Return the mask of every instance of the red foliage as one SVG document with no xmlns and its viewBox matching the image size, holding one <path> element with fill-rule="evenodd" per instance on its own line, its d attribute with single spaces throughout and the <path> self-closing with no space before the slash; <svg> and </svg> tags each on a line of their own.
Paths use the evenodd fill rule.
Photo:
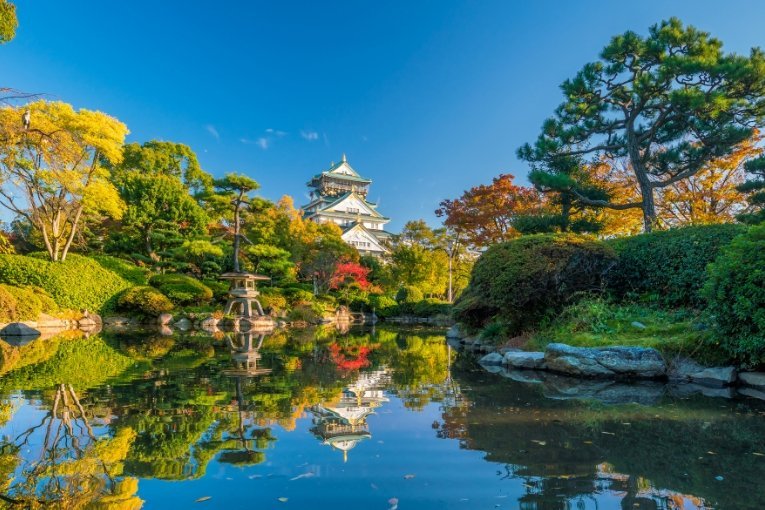
<svg viewBox="0 0 765 510">
<path fill-rule="evenodd" d="M 370 362 L 368 356 L 372 349 L 367 346 L 359 346 L 354 349 L 343 348 L 338 343 L 334 343 L 329 346 L 330 355 L 333 363 L 341 370 L 347 371 L 356 370 L 369 366 Z M 355 350 L 355 353 L 348 351 Z"/>
<path fill-rule="evenodd" d="M 367 290 L 370 286 L 368 279 L 368 275 L 371 270 L 355 262 L 349 261 L 338 263 L 335 270 L 330 283 L 330 288 L 335 289 L 355 283 L 363 290 Z"/>
</svg>

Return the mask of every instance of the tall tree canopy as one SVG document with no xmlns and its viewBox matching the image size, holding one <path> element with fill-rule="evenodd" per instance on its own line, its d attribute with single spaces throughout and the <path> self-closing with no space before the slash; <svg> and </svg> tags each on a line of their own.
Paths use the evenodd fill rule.
<svg viewBox="0 0 765 510">
<path fill-rule="evenodd" d="M 39 232 L 52 261 L 64 260 L 83 221 L 90 215 L 105 215 L 117 218 L 121 216 L 124 206 L 115 188 L 109 180 L 109 171 L 101 162 L 118 163 L 122 157 L 122 146 L 128 130 L 124 124 L 104 113 L 86 110 L 75 111 L 70 105 L 60 102 L 37 101 L 22 107 L 0 107 L 0 204 L 26 220 Z"/>
<path fill-rule="evenodd" d="M 8 42 L 14 38 L 18 22 L 16 12 L 15 5 L 5 0 L 0 0 L 0 45 Z"/>
<path fill-rule="evenodd" d="M 115 180 L 119 180 L 133 172 L 138 172 L 153 175 L 166 175 L 177 179 L 195 195 L 212 191 L 213 177 L 202 169 L 195 153 L 191 148 L 184 144 L 165 141 L 152 140 L 141 145 L 133 142 L 124 146 L 124 156 L 122 162 L 114 168 L 113 172 Z"/>
<path fill-rule="evenodd" d="M 480 185 L 465 191 L 460 198 L 442 201 L 436 215 L 444 218 L 444 225 L 455 232 L 470 245 L 480 248 L 496 243 L 506 241 L 520 234 L 512 225 L 517 217 L 538 210 L 543 200 L 536 189 L 515 185 L 513 181 L 515 177 L 509 174 L 501 174 L 488 185 Z"/>
<path fill-rule="evenodd" d="M 650 231 L 657 221 L 655 198 L 657 190 L 692 177 L 713 160 L 728 156 L 743 142 L 751 137 L 765 114 L 765 56 L 759 48 L 752 49 L 749 56 L 722 53 L 722 42 L 673 18 L 650 27 L 647 38 L 630 31 L 614 37 L 601 53 L 598 61 L 586 64 L 574 78 L 564 82 L 561 87 L 566 99 L 543 125 L 542 132 L 534 145 L 527 144 L 519 149 L 519 156 L 535 164 L 552 162 L 561 157 L 587 156 L 625 161 L 640 191 L 640 201 L 624 202 L 595 198 L 579 193 L 580 200 L 591 205 L 620 209 L 638 208 L 642 210 L 645 230 Z"/>
<path fill-rule="evenodd" d="M 261 187 L 256 181 L 244 175 L 233 173 L 228 173 L 224 178 L 215 180 L 214 185 L 217 192 L 217 198 L 218 202 L 227 202 L 231 204 L 232 213 L 229 223 L 231 227 L 230 230 L 233 237 L 233 268 L 235 272 L 240 272 L 240 253 L 242 218 L 242 206 L 248 206 L 252 201 L 251 193 Z"/>
</svg>

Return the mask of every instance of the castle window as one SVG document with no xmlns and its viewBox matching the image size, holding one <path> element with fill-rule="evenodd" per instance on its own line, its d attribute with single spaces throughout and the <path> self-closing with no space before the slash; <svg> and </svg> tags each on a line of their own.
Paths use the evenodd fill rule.
<svg viewBox="0 0 765 510">
<path fill-rule="evenodd" d="M 345 210 L 349 213 L 353 213 L 354 214 L 359 213 L 359 208 L 355 208 L 349 207 Z"/>
</svg>

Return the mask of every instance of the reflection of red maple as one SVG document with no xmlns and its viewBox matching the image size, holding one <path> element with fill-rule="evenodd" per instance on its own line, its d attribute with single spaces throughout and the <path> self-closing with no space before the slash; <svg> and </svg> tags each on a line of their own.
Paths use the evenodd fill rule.
<svg viewBox="0 0 765 510">
<path fill-rule="evenodd" d="M 356 348 L 343 348 L 335 342 L 329 346 L 330 355 L 333 363 L 341 370 L 347 371 L 360 369 L 369 366 L 370 362 L 368 356 L 372 349 L 367 346 L 359 346 Z M 357 352 L 348 352 L 352 350 Z"/>
</svg>

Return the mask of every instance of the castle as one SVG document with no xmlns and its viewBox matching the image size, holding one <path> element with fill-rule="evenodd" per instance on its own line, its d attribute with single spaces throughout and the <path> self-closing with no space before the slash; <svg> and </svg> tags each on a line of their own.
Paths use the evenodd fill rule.
<svg viewBox="0 0 765 510">
<path fill-rule="evenodd" d="M 307 184 L 310 190 L 310 203 L 302 207 L 305 218 L 320 223 L 333 222 L 340 226 L 343 231 L 342 237 L 344 241 L 353 246 L 363 255 L 379 256 L 386 253 L 385 242 L 392 235 L 383 229 L 390 219 L 380 214 L 376 209 L 376 204 L 367 201 L 368 190 L 372 181 L 362 177 L 352 168 L 344 153 L 340 162 L 332 165 L 326 170 L 314 176 Z"/>
</svg>

